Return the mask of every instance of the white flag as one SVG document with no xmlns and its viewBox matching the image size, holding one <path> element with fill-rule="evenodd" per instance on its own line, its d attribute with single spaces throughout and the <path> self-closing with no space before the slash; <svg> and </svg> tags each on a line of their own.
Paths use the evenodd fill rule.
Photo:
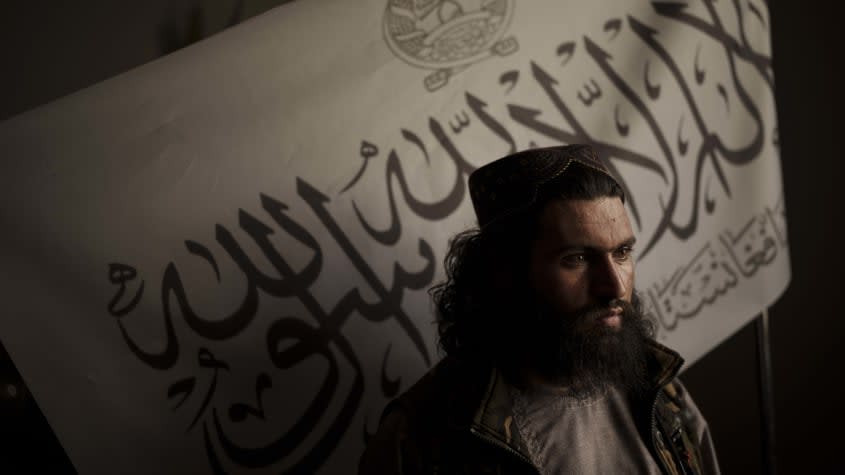
<svg viewBox="0 0 845 475">
<path fill-rule="evenodd" d="M 517 149 L 566 143 L 591 143 L 623 185 L 639 243 L 637 284 L 659 325 L 658 338 L 693 362 L 777 299 L 789 281 L 788 250 L 778 151 L 768 17 L 764 1 L 688 3 L 536 0 L 298 0 L 131 72 L 0 124 L 2 286 L 7 307 L 0 321 L 1 338 L 79 473 L 351 473 L 386 401 L 403 391 L 439 359 L 427 288 L 441 279 L 447 238 L 475 223 L 465 184 L 469 172 Z"/>
</svg>

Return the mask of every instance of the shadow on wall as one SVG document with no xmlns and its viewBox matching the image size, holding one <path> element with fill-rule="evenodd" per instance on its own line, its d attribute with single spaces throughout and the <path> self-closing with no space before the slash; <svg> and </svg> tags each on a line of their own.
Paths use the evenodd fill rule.
<svg viewBox="0 0 845 475">
<path fill-rule="evenodd" d="M 159 47 L 159 54 L 163 56 L 190 45 L 212 35 L 216 32 L 235 25 L 243 21 L 245 12 L 245 0 L 238 0 L 235 4 L 228 19 L 222 28 L 209 27 L 208 11 L 197 5 L 192 7 L 186 18 L 179 18 L 160 25 L 157 32 Z"/>
</svg>

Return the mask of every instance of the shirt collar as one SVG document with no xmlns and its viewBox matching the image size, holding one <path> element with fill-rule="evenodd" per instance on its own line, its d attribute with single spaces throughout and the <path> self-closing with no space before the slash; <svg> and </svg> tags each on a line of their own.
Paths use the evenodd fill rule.
<svg viewBox="0 0 845 475">
<path fill-rule="evenodd" d="M 470 429 L 482 437 L 491 439 L 495 442 L 506 445 L 529 461 L 527 448 L 514 423 L 513 403 L 508 385 L 501 371 L 495 368 L 490 368 L 487 385 L 475 410 Z M 676 352 L 650 339 L 649 346 L 648 375 L 653 389 L 659 388 L 671 381 L 677 374 L 683 363 L 683 358 Z"/>
</svg>

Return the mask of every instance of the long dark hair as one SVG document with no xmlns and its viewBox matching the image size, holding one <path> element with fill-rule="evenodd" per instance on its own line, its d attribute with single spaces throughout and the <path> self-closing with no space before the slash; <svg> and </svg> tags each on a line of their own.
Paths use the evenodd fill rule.
<svg viewBox="0 0 845 475">
<path fill-rule="evenodd" d="M 539 215 L 547 203 L 554 199 L 594 199 L 602 197 L 618 197 L 624 201 L 624 194 L 620 186 L 609 176 L 586 166 L 573 164 L 563 175 L 541 187 L 534 202 L 520 212 L 490 223 L 482 229 L 474 228 L 457 234 L 449 243 L 449 248 L 444 263 L 446 279 L 429 290 L 435 306 L 440 348 L 448 355 L 460 358 L 496 362 L 506 361 L 522 350 L 522 346 L 531 343 L 520 337 L 519 318 L 533 318 L 526 306 L 531 299 L 531 290 L 528 286 L 528 258 L 532 243 L 537 237 L 537 224 Z"/>
</svg>

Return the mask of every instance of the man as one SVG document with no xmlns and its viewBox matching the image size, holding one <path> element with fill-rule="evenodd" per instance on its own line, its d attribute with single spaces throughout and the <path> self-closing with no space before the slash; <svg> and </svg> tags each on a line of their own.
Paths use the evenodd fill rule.
<svg viewBox="0 0 845 475">
<path fill-rule="evenodd" d="M 391 473 L 695 474 L 720 472 L 706 424 L 689 395 L 675 377 L 683 362 L 678 354 L 653 341 L 653 324 L 644 315 L 634 287 L 634 236 L 624 205 L 625 193 L 587 145 L 573 145 L 530 150 L 510 155 L 482 167 L 470 175 L 469 186 L 480 229 L 465 232 L 453 238 L 445 261 L 447 281 L 431 289 L 438 316 L 439 343 L 447 356 L 407 392 L 389 404 L 361 460 L 360 474 Z"/>
</svg>

